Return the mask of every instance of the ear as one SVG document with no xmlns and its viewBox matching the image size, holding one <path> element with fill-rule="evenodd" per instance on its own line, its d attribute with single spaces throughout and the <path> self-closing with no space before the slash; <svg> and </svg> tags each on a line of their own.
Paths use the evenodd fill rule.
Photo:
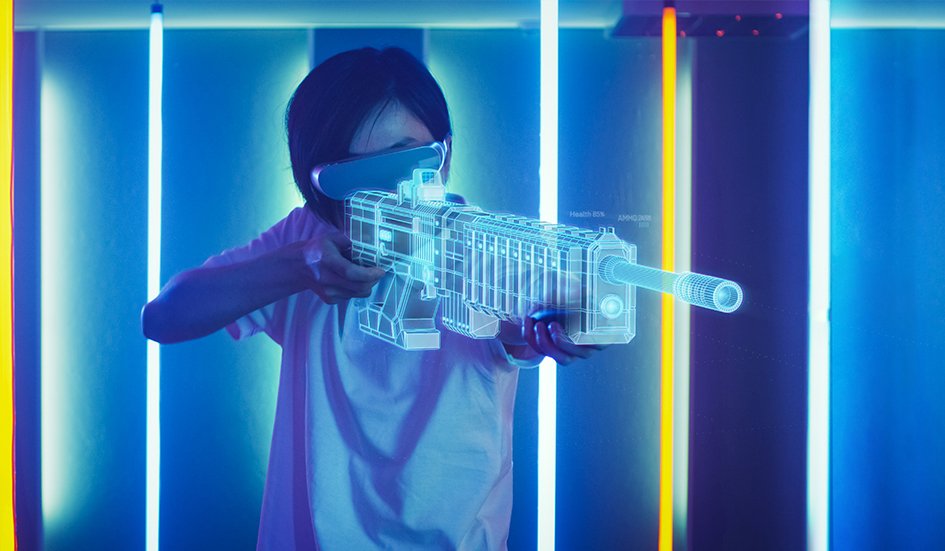
<svg viewBox="0 0 945 551">
<path fill-rule="evenodd" d="M 446 155 L 442 165 L 441 174 L 442 180 L 445 185 L 448 181 L 450 166 L 452 151 L 452 136 L 450 135 L 443 141 L 446 146 Z"/>
</svg>

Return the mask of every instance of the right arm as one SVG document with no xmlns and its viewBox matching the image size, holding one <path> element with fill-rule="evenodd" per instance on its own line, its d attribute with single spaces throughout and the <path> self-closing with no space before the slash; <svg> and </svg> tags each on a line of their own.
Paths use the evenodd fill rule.
<svg viewBox="0 0 945 551">
<path fill-rule="evenodd" d="M 285 297 L 306 290 L 313 290 L 325 303 L 333 304 L 348 298 L 369 296 L 372 288 L 384 273 L 382 269 L 361 267 L 353 263 L 342 254 L 351 243 L 343 235 L 335 230 L 325 230 L 311 239 L 292 243 L 244 261 L 221 266 L 204 266 L 185 271 L 173 277 L 154 300 L 147 304 L 142 311 L 142 330 L 147 338 L 166 344 L 179 342 L 206 336 L 252 312 Z"/>
</svg>

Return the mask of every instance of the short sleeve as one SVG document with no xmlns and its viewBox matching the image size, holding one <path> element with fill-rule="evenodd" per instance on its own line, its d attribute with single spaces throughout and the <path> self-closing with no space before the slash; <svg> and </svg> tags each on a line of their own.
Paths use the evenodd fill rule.
<svg viewBox="0 0 945 551">
<path fill-rule="evenodd" d="M 297 207 L 287 216 L 265 231 L 246 245 L 229 249 L 209 258 L 203 263 L 202 267 L 221 267 L 235 264 L 256 258 L 290 243 L 304 239 L 312 234 L 316 218 L 305 207 Z M 289 301 L 289 297 L 285 297 L 244 316 L 229 324 L 224 328 L 236 340 L 248 337 L 260 332 L 264 332 L 281 344 Z"/>
</svg>

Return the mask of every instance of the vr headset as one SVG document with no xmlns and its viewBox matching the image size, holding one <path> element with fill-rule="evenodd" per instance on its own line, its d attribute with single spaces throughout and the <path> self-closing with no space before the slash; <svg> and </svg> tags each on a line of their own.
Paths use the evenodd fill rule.
<svg viewBox="0 0 945 551">
<path fill-rule="evenodd" d="M 354 191 L 365 190 L 375 190 L 396 192 L 398 182 L 411 179 L 414 169 L 424 168 L 441 170 L 446 160 L 447 146 L 442 142 L 433 142 L 428 144 L 384 151 L 379 153 L 357 157 L 317 166 L 311 172 L 311 182 L 315 191 L 337 200 L 343 200 Z"/>
</svg>

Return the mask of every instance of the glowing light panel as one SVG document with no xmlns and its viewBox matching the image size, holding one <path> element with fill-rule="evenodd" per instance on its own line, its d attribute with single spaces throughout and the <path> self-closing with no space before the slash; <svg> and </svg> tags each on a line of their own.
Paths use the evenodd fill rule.
<svg viewBox="0 0 945 551">
<path fill-rule="evenodd" d="M 830 342 L 829 310 L 830 304 L 830 53 L 830 0 L 813 0 L 810 5 L 810 45 L 809 180 L 809 288 L 809 345 L 807 496 L 808 549 L 812 551 L 827 551 L 829 542 L 829 405 L 830 382 L 829 350 Z"/>
<path fill-rule="evenodd" d="M 688 304 L 678 301 L 675 305 L 674 322 L 674 440 L 673 445 L 674 469 L 673 484 L 674 540 L 684 542 L 687 538 L 688 500 L 690 372 L 690 309 Z M 681 272 L 688 272 L 691 268 L 691 222 L 692 90 L 692 43 L 686 48 L 687 41 L 681 40 L 679 44 L 677 72 L 676 147 L 676 173 L 675 268 Z"/>
<path fill-rule="evenodd" d="M 154 4 L 152 8 L 149 39 L 149 120 L 148 197 L 148 267 L 147 296 L 150 301 L 160 292 L 161 210 L 162 105 L 163 55 L 163 12 L 160 4 Z M 147 353 L 146 504 L 146 550 L 157 551 L 159 547 L 160 440 L 160 348 L 158 342 L 147 340 Z"/>
<path fill-rule="evenodd" d="M 70 107 L 66 93 L 48 70 L 41 75 L 40 128 L 41 152 L 40 234 L 41 296 L 40 302 L 41 350 L 41 467 L 42 521 L 44 533 L 53 532 L 74 506 L 75 484 L 70 472 L 77 469 L 68 462 L 75 439 L 68 413 L 75 405 L 73 397 L 68 390 L 69 382 L 64 375 L 68 348 L 61 346 L 62 338 L 69 333 L 63 321 L 62 306 L 68 299 L 68 282 L 63 274 L 67 274 L 72 258 L 71 252 L 61 237 L 65 232 L 66 209 L 62 201 L 56 200 L 62 182 L 67 180 L 61 159 L 70 159 L 70 150 L 62 122 L 67 119 Z"/>
<path fill-rule="evenodd" d="M 541 0 L 540 42 L 540 195 L 539 218 L 547 222 L 557 223 L 558 219 L 558 48 L 558 0 Z M 537 550 L 550 551 L 555 548 L 556 446 L 556 409 L 557 363 L 547 356 L 540 364 L 538 399 L 538 483 Z"/>
</svg>

